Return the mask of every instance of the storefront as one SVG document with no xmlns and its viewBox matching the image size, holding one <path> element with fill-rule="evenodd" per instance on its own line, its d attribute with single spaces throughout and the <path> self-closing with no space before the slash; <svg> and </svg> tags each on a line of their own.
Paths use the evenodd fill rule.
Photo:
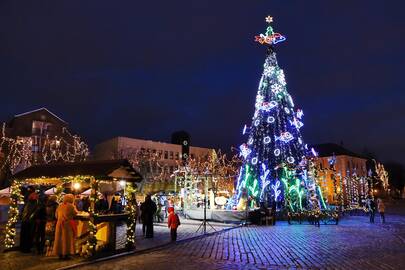
<svg viewBox="0 0 405 270">
<path fill-rule="evenodd" d="M 15 248 L 16 225 L 19 221 L 19 209 L 18 204 L 24 200 L 22 190 L 28 187 L 32 187 L 46 196 L 50 194 L 56 195 L 60 201 L 64 193 L 74 194 L 76 198 L 88 201 L 88 207 L 82 208 L 76 218 L 77 228 L 77 252 L 85 256 L 91 256 L 97 251 L 106 249 L 115 250 L 116 224 L 122 221 L 127 221 L 126 248 L 134 248 L 135 244 L 136 201 L 136 192 L 139 184 L 142 180 L 142 176 L 135 170 L 127 160 L 110 160 L 106 161 L 89 161 L 74 163 L 61 163 L 33 166 L 13 175 L 10 193 L 10 203 L 5 242 L 6 248 Z M 101 200 L 106 201 L 105 207 L 99 207 Z"/>
</svg>

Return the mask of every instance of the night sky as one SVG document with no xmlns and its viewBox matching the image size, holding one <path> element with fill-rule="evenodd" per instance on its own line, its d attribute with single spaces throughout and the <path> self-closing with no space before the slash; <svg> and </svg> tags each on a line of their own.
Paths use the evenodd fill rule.
<svg viewBox="0 0 405 270">
<path fill-rule="evenodd" d="M 384 161 L 395 160 L 405 163 L 405 95 L 404 91 L 405 29 L 405 2 L 400 0 L 379 1 L 369 0 L 344 1 L 334 0 L 304 1 L 300 0 L 168 1 L 28 1 L 0 0 L 0 120 L 4 121 L 19 113 L 42 107 L 46 107 L 68 122 L 72 130 L 82 136 L 92 146 L 115 135 L 167 141 L 174 130 L 187 130 L 192 136 L 192 145 L 227 149 L 245 142 L 241 132 L 245 123 L 249 125 L 254 109 L 254 101 L 265 57 L 265 47 L 253 42 L 253 36 L 266 30 L 264 17 L 270 14 L 275 18 L 274 29 L 287 36 L 287 41 L 277 46 L 279 64 L 286 74 L 288 91 L 293 96 L 296 107 L 305 110 L 303 133 L 306 143 L 343 142 L 346 147 L 360 152 L 366 147 Z"/>
</svg>

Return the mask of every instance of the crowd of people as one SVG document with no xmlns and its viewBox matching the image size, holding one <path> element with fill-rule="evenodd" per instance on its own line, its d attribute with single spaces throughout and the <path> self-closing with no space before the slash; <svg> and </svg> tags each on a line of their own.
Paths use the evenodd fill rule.
<svg viewBox="0 0 405 270">
<path fill-rule="evenodd" d="M 75 241 L 77 234 L 77 222 L 76 217 L 79 212 L 87 212 L 90 206 L 90 201 L 87 196 L 83 196 L 70 194 L 64 194 L 62 203 L 58 203 L 56 195 L 47 195 L 37 192 L 33 189 L 28 189 L 26 198 L 21 215 L 20 250 L 25 253 L 30 253 L 34 248 L 37 254 L 46 254 L 52 256 L 57 256 L 61 259 L 68 259 L 75 254 Z M 180 220 L 177 214 L 174 213 L 174 208 L 169 201 L 163 204 L 154 202 L 149 194 L 147 195 L 143 203 L 141 203 L 137 209 L 137 217 L 139 216 L 142 226 L 143 236 L 146 238 L 154 238 L 153 225 L 154 222 L 161 222 L 167 217 L 172 241 L 176 241 L 177 235 L 177 229 L 180 224 Z M 110 204 L 105 195 L 100 194 L 95 207 L 96 212 L 101 213 L 119 213 L 123 211 L 124 207 L 121 195 L 117 192 L 110 200 Z"/>
</svg>

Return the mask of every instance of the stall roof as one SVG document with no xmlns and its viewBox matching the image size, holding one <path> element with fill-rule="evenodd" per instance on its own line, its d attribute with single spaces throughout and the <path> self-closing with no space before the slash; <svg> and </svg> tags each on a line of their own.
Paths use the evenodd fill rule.
<svg viewBox="0 0 405 270">
<path fill-rule="evenodd" d="M 49 178 L 55 178 L 71 176 L 93 176 L 98 179 L 112 179 L 117 178 L 118 180 L 123 179 L 132 182 L 142 182 L 142 177 L 132 166 L 126 159 L 123 160 L 112 160 L 92 161 L 88 161 L 69 163 L 55 163 L 43 165 L 35 165 L 19 172 L 12 176 L 13 179 L 20 179 Z"/>
</svg>

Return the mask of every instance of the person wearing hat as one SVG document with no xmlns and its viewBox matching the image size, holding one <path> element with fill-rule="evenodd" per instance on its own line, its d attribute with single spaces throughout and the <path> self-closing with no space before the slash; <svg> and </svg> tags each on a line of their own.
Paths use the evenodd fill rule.
<svg viewBox="0 0 405 270">
<path fill-rule="evenodd" d="M 60 259 L 69 259 L 71 255 L 75 254 L 75 235 L 76 229 L 74 225 L 74 218 L 78 213 L 76 209 L 73 204 L 74 202 L 74 194 L 66 194 L 63 199 L 63 203 L 59 205 L 56 211 L 56 216 L 57 220 L 55 232 L 55 236 L 53 250 L 53 255 L 59 256 Z"/>
<path fill-rule="evenodd" d="M 180 220 L 178 215 L 174 212 L 174 207 L 169 207 L 168 212 L 169 212 L 168 219 L 168 228 L 170 229 L 171 239 L 173 242 L 177 240 L 177 228 L 178 228 L 180 224 Z"/>
</svg>

